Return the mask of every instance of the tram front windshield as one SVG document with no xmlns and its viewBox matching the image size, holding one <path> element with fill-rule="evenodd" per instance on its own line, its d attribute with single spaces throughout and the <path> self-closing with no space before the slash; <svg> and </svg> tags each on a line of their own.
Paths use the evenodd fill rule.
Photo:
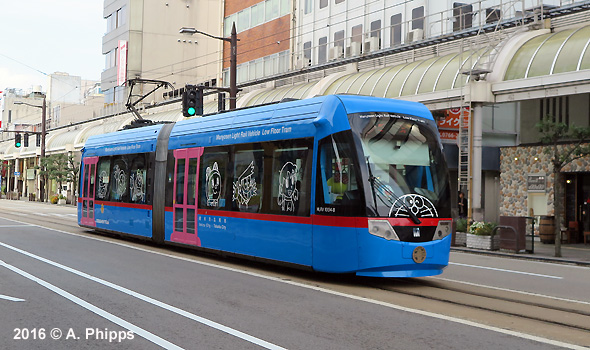
<svg viewBox="0 0 590 350">
<path fill-rule="evenodd" d="M 369 190 L 367 196 L 368 213 L 376 211 L 373 215 L 384 217 L 414 218 L 419 217 L 450 217 L 450 193 L 447 168 L 433 127 L 426 121 L 410 116 L 385 113 L 364 113 L 349 116 L 354 131 L 360 136 L 360 141 L 368 171 L 364 182 Z"/>
</svg>

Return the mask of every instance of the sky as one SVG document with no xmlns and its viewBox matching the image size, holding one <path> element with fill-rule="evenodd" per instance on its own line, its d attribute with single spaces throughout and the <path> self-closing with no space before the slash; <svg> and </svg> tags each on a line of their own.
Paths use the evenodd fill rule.
<svg viewBox="0 0 590 350">
<path fill-rule="evenodd" d="M 104 0 L 0 0 L 0 27 L 2 32 L 0 36 L 0 92 L 9 87 L 29 90 L 36 85 L 42 85 L 42 91 L 46 91 L 48 83 L 47 75 L 56 72 L 65 72 L 71 75 L 80 76 L 84 79 L 100 81 L 100 76 L 104 66 L 104 58 L 101 52 L 102 46 L 102 38 L 106 30 L 106 21 L 102 17 Z"/>
</svg>

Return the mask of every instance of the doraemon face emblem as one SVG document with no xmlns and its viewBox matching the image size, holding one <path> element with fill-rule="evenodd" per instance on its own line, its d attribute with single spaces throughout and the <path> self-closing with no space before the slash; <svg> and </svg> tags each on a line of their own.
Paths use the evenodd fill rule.
<svg viewBox="0 0 590 350">
<path fill-rule="evenodd" d="M 432 202 L 423 196 L 415 194 L 408 194 L 400 197 L 394 202 L 390 209 L 389 217 L 410 217 L 408 209 L 417 217 L 427 217 L 434 218 L 439 217 L 435 207 Z"/>
</svg>

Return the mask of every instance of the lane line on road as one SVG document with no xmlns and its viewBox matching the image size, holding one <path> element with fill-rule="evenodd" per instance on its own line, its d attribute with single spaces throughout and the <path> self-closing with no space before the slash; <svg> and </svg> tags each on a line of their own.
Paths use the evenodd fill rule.
<svg viewBox="0 0 590 350">
<path fill-rule="evenodd" d="M 77 297 L 70 293 L 50 283 L 28 273 L 16 267 L 6 263 L 0 259 L 0 265 L 30 280 L 39 284 L 44 287 L 86 309 L 132 332 L 161 347 L 168 349 L 177 349 L 182 350 L 182 348 L 141 328 L 110 313 Z"/>
<path fill-rule="evenodd" d="M 88 274 L 34 254 L 9 245 L 0 241 L 0 246 L 10 249 L 14 251 L 35 259 L 82 277 L 119 291 L 146 302 L 190 319 L 210 327 L 268 349 L 279 350 L 287 350 L 279 346 L 234 329 L 216 322 L 194 314 L 139 293 L 118 285 Z"/>
<path fill-rule="evenodd" d="M 140 251 L 154 254 L 197 264 L 260 278 L 285 284 L 296 286 L 350 299 L 369 303 L 411 313 L 444 320 L 477 328 L 491 331 L 537 342 L 577 350 L 588 350 L 588 348 L 581 346 L 528 334 L 492 326 L 458 318 L 417 309 L 410 308 L 377 300 L 343 293 L 323 288 L 276 277 L 268 276 L 257 273 L 214 264 L 190 259 L 169 254 L 150 250 L 144 248 L 136 247 L 119 242 L 114 242 L 97 237 L 91 237 L 71 232 L 35 225 L 35 226 L 52 231 L 112 244 Z M 18 222 L 19 221 L 8 219 L 7 220 Z M 0 245 L 6 245 L 0 241 Z"/>
<path fill-rule="evenodd" d="M 467 267 L 483 269 L 497 271 L 502 272 L 506 272 L 510 273 L 527 275 L 531 276 L 547 278 L 556 279 L 563 279 L 563 277 L 548 275 L 539 274 L 520 271 L 510 270 L 490 267 L 474 265 L 458 263 L 449 262 L 449 265 L 453 265 Z"/>
<path fill-rule="evenodd" d="M 579 300 L 569 299 L 552 296 L 529 292 L 510 289 L 479 284 L 470 282 L 462 281 L 440 277 L 432 276 L 434 277 L 428 277 L 426 278 L 445 281 L 463 284 L 478 287 L 486 288 L 500 291 L 509 292 L 531 296 L 540 297 L 561 301 L 581 304 L 586 305 L 590 305 L 590 302 L 581 301 Z"/>
<path fill-rule="evenodd" d="M 10 301 L 19 302 L 26 301 L 26 300 L 18 298 L 16 298 L 4 295 L 0 295 L 0 299 L 8 300 Z"/>
<path fill-rule="evenodd" d="M 0 225 L 0 228 L 6 228 L 23 227 L 32 227 L 36 225 L 19 224 L 21 225 Z"/>
</svg>

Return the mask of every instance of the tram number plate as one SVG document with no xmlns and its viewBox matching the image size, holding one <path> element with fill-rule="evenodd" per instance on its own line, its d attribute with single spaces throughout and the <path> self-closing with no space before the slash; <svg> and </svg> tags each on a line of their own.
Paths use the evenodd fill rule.
<svg viewBox="0 0 590 350">
<path fill-rule="evenodd" d="M 419 264 L 423 262 L 426 258 L 426 251 L 424 247 L 420 246 L 418 246 L 413 250 L 412 257 L 414 261 L 414 262 Z"/>
</svg>

